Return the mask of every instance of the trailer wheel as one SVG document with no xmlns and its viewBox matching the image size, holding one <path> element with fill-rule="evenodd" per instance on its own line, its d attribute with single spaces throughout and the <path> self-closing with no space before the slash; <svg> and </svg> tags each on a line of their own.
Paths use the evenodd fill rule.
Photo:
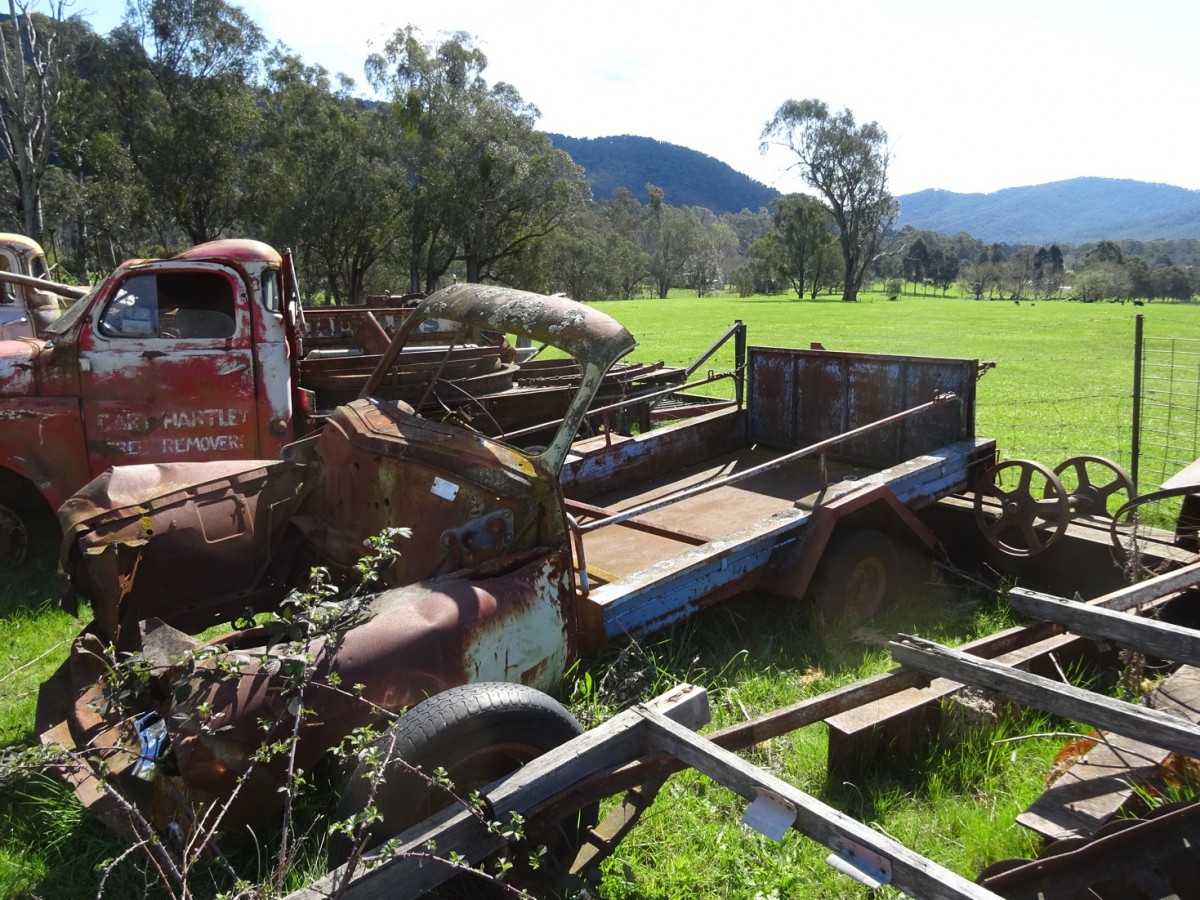
<svg viewBox="0 0 1200 900">
<path fill-rule="evenodd" d="M 464 797 L 581 734 L 583 730 L 571 714 L 554 699 L 528 686 L 504 683 L 476 683 L 454 688 L 430 698 L 403 714 L 397 723 L 372 744 L 379 753 L 388 752 L 428 774 L 441 767 L 458 797 Z M 507 882 L 549 885 L 560 877 L 572 861 L 585 829 L 595 824 L 598 811 L 594 805 L 560 822 L 526 821 L 525 840 L 516 846 Z M 372 801 L 383 820 L 372 825 L 365 849 L 369 849 L 456 801 L 445 789 L 414 773 L 395 759 L 384 769 L 384 780 L 378 786 Z M 371 766 L 360 762 L 343 795 L 335 816 L 340 822 L 362 811 L 369 802 Z M 352 846 L 343 835 L 331 841 L 330 862 L 338 865 L 347 859 Z M 547 858 L 536 871 L 524 863 L 530 853 L 542 844 L 548 848 Z M 472 879 L 466 889 L 476 896 L 482 883 Z"/>
<path fill-rule="evenodd" d="M 901 579 L 899 553 L 893 540 L 881 531 L 865 528 L 852 528 L 835 534 L 826 549 L 813 581 L 811 594 L 825 621 L 831 623 L 847 618 L 866 619 L 895 603 L 898 599 Z"/>
</svg>

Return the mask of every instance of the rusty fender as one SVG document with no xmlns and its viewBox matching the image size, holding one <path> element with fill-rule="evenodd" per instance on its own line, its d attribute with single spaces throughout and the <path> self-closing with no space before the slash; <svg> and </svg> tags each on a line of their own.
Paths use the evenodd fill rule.
<svg viewBox="0 0 1200 900">
<path fill-rule="evenodd" d="M 557 689 L 574 649 L 570 557 L 564 552 L 526 554 L 518 568 L 487 578 L 488 572 L 501 570 L 500 560 L 476 572 L 381 592 L 372 598 L 363 620 L 335 638 L 322 639 L 308 649 L 314 668 L 303 698 L 303 707 L 311 712 L 299 730 L 297 765 L 306 771 L 355 728 L 370 722 L 387 725 L 382 712 L 397 714 L 426 698 L 454 686 L 477 681 L 522 682 L 551 692 Z M 250 764 L 263 742 L 280 740 L 291 734 L 296 696 L 278 670 L 282 651 L 260 646 L 266 635 L 260 627 L 219 640 L 238 663 L 238 675 L 215 677 L 211 664 L 186 679 L 196 689 L 185 699 L 159 710 L 167 721 L 179 780 L 161 788 L 184 787 L 194 803 L 201 805 L 232 796 L 239 776 L 246 776 L 226 822 L 254 821 L 277 806 L 284 761 Z M 168 683 L 183 671 L 175 666 L 166 676 Z M 172 683 L 166 696 L 179 696 L 178 686 Z M 268 736 L 262 728 L 263 722 L 276 723 Z M 337 687 L 331 687 L 331 673 L 336 673 Z M 361 695 L 354 694 L 354 685 L 362 685 Z"/>
</svg>

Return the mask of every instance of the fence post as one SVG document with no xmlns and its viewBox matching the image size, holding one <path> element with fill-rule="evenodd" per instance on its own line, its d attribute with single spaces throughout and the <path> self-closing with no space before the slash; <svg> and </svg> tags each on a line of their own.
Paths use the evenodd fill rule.
<svg viewBox="0 0 1200 900">
<path fill-rule="evenodd" d="M 1135 337 L 1131 441 L 1131 474 L 1135 496 L 1139 491 L 1139 464 L 1141 436 L 1142 367 L 1143 357 L 1143 332 L 1144 314 L 1136 314 L 1135 319 Z"/>
</svg>

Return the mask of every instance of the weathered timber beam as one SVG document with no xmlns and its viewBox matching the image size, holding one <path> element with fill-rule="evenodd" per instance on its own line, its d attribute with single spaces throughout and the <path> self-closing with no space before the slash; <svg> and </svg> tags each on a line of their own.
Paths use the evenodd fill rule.
<svg viewBox="0 0 1200 900">
<path fill-rule="evenodd" d="M 1124 611 L 1135 608 L 1171 593 L 1181 591 L 1200 583 L 1200 563 L 1194 563 L 1110 593 L 1094 600 L 1090 604 L 1117 611 Z"/>
<path fill-rule="evenodd" d="M 764 788 L 786 799 L 797 810 L 793 828 L 838 853 L 850 842 L 887 859 L 892 867 L 890 885 L 911 896 L 933 900 L 955 900 L 959 898 L 1000 899 L 993 892 L 978 886 L 826 804 L 671 721 L 648 710 L 638 710 L 639 714 L 652 726 L 649 739 L 652 746 L 675 757 L 751 801 L 757 796 L 756 788 Z"/>
<path fill-rule="evenodd" d="M 507 823 L 511 811 L 524 815 L 553 796 L 570 790 L 576 782 L 590 775 L 622 765 L 648 752 L 647 732 L 638 711 L 655 709 L 668 720 L 678 718 L 684 728 L 699 728 L 711 718 L 706 691 L 693 685 L 682 685 L 646 704 L 630 709 L 594 729 L 528 763 L 520 769 L 482 789 L 494 820 Z M 505 847 L 506 839 L 488 830 L 473 812 L 453 806 L 401 833 L 397 850 L 389 859 L 373 860 L 371 868 L 352 873 L 341 896 L 347 900 L 395 900 L 418 896 L 454 876 L 458 870 L 446 862 L 430 858 L 429 843 L 436 847 L 436 856 L 444 861 L 454 851 L 473 866 Z M 288 896 L 287 900 L 323 900 L 336 894 L 346 879 L 345 867 L 339 867 L 314 883 Z"/>
<path fill-rule="evenodd" d="M 901 635 L 901 640 L 888 644 L 893 657 L 899 663 L 964 684 L 987 688 L 1013 700 L 1071 720 L 1090 724 L 1099 728 L 1135 738 L 1189 757 L 1200 757 L 1200 728 L 1160 711 L 1137 706 L 976 657 L 915 637 Z"/>
<path fill-rule="evenodd" d="M 1123 648 L 1136 649 L 1170 660 L 1200 666 L 1200 632 L 1185 627 L 1115 611 L 1025 589 L 1018 588 L 1009 592 L 1009 604 L 1018 611 L 1042 620 L 1063 623 L 1074 633 L 1091 638 L 1101 638 L 1113 641 Z"/>
</svg>

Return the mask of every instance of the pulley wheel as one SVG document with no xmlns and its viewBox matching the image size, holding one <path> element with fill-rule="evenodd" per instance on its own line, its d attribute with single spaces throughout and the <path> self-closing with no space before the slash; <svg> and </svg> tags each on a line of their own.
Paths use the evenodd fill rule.
<svg viewBox="0 0 1200 900">
<path fill-rule="evenodd" d="M 1116 463 L 1106 458 L 1097 456 L 1078 456 L 1068 459 L 1055 468 L 1054 472 L 1068 492 L 1068 500 L 1072 517 L 1099 517 L 1112 520 L 1113 514 L 1109 509 L 1109 500 L 1115 496 L 1121 497 L 1119 505 L 1123 505 L 1135 496 L 1136 491 L 1131 477 Z"/>
<path fill-rule="evenodd" d="M 1068 495 L 1057 475 L 1046 467 L 1031 460 L 1006 460 L 989 469 L 976 491 L 974 506 L 976 522 L 989 542 L 1006 554 L 1021 557 L 1033 556 L 1044 552 L 1060 538 L 1071 516 Z M 993 499 L 999 507 L 988 506 L 985 511 L 984 500 Z"/>
</svg>

